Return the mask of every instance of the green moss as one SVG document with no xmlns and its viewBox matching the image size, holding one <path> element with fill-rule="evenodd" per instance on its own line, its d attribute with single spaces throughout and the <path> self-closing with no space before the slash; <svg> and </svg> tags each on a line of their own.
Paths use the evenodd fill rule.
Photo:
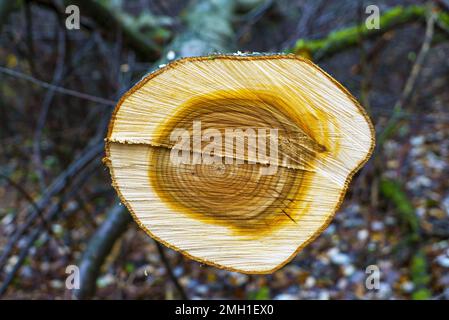
<svg viewBox="0 0 449 320">
<path fill-rule="evenodd" d="M 348 47 L 355 46 L 359 42 L 361 37 L 370 37 L 384 33 L 396 26 L 407 23 L 417 21 L 425 21 L 428 8 L 422 5 L 412 5 L 407 7 L 399 6 L 393 7 L 380 16 L 380 29 L 368 29 L 364 23 L 332 32 L 326 37 L 322 39 L 310 40 L 300 38 L 289 52 L 297 54 L 301 54 L 301 52 L 309 52 L 315 58 L 320 58 L 326 56 L 330 56 Z M 449 15 L 445 13 L 439 13 L 438 18 L 438 22 L 441 27 L 449 29 Z"/>
<path fill-rule="evenodd" d="M 128 274 L 130 274 L 135 271 L 135 267 L 134 264 L 128 262 L 128 263 L 125 264 L 125 269 Z"/>
<path fill-rule="evenodd" d="M 262 286 L 258 291 L 250 293 L 248 298 L 251 300 L 266 300 L 270 299 L 270 292 L 268 287 L 266 286 Z"/>
<path fill-rule="evenodd" d="M 440 12 L 438 15 L 437 19 L 438 25 L 442 28 L 447 32 L 449 32 L 449 14 L 445 12 Z"/>
<path fill-rule="evenodd" d="M 417 236 L 419 239 L 419 221 L 417 217 L 413 206 L 399 183 L 390 179 L 382 179 L 380 183 L 380 191 L 383 196 L 391 201 L 395 206 L 402 220 L 407 224 L 410 229 L 411 234 L 417 241 Z"/>
<path fill-rule="evenodd" d="M 431 297 L 431 293 L 429 290 L 425 289 L 421 289 L 416 291 L 412 294 L 412 299 L 415 300 L 427 300 Z"/>
<path fill-rule="evenodd" d="M 430 277 L 427 270 L 427 260 L 425 255 L 423 251 L 419 250 L 414 256 L 411 263 L 411 275 L 412 281 L 415 287 L 415 290 L 412 295 L 412 299 L 416 300 L 420 300 L 429 299 L 432 295 L 430 291 L 427 287 L 430 281 Z"/>
</svg>

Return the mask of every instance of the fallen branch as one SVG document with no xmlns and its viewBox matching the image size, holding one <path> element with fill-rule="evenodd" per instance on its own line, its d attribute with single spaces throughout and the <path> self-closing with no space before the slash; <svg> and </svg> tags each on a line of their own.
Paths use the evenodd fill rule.
<svg viewBox="0 0 449 320">
<path fill-rule="evenodd" d="M 139 56 L 148 61 L 155 61 L 161 56 L 161 47 L 152 40 L 145 37 L 140 33 L 126 25 L 107 5 L 100 1 L 70 0 L 71 1 L 66 1 L 67 5 L 74 4 L 79 6 L 82 15 L 89 15 L 103 29 L 108 31 L 115 30 L 113 31 L 121 30 L 123 34 L 124 42 L 132 48 Z"/>
<path fill-rule="evenodd" d="M 88 242 L 86 249 L 79 265 L 80 271 L 80 289 L 74 291 L 74 296 L 78 299 L 86 299 L 94 294 L 96 285 L 96 280 L 99 274 L 101 266 L 111 250 L 115 242 L 115 239 L 119 238 L 124 232 L 129 224 L 132 220 L 131 215 L 125 210 L 121 204 L 117 204 L 112 208 L 102 224 Z"/>
<path fill-rule="evenodd" d="M 25 198 L 29 204 L 35 211 L 41 222 L 44 226 L 49 234 L 53 233 L 52 232 L 51 227 L 46 221 L 43 215 L 43 209 L 38 207 L 36 203 L 32 197 L 22 186 L 11 179 L 11 178 L 4 174 L 0 172 L 0 178 L 3 178 Z"/>
<path fill-rule="evenodd" d="M 329 58 L 338 53 L 357 46 L 361 38 L 366 39 L 377 37 L 382 35 L 393 29 L 405 24 L 417 22 L 426 22 L 427 18 L 428 8 L 423 5 L 413 5 L 405 7 L 398 6 L 391 9 L 380 16 L 380 29 L 368 29 L 364 23 L 332 32 L 324 38 L 315 40 L 299 39 L 290 52 L 297 54 L 309 56 L 317 61 Z M 442 12 L 434 12 L 436 22 L 439 28 L 444 32 L 448 32 L 449 28 L 449 14 Z"/>
<path fill-rule="evenodd" d="M 61 211 L 62 205 L 80 191 L 82 185 L 91 177 L 94 170 L 97 170 L 95 164 L 91 164 L 91 170 L 83 172 L 82 176 L 77 179 L 78 181 L 72 184 L 57 203 L 51 205 L 46 215 L 40 225 L 34 227 L 28 236 L 23 240 L 25 240 L 20 249 L 17 260 L 11 268 L 11 270 L 6 274 L 3 282 L 0 286 L 0 298 L 5 293 L 14 279 L 18 271 L 24 263 L 32 247 L 44 230 L 45 226 L 49 225 L 50 222 L 54 220 Z"/>
<path fill-rule="evenodd" d="M 67 183 L 77 175 L 81 170 L 98 157 L 103 151 L 103 144 L 101 141 L 87 147 L 80 157 L 74 160 L 67 168 L 64 172 L 60 174 L 46 190 L 39 200 L 35 202 L 35 205 L 30 205 L 26 210 L 28 216 L 25 223 L 21 224 L 20 226 L 12 236 L 4 247 L 0 257 L 0 271 L 2 271 L 7 258 L 14 248 L 16 244 L 25 232 L 29 230 L 39 215 L 39 210 L 44 210 L 51 201 L 53 197 L 61 192 L 66 187 Z"/>
</svg>

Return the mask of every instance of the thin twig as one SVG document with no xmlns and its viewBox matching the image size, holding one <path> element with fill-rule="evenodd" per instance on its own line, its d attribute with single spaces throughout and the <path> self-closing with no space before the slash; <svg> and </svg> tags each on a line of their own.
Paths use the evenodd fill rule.
<svg viewBox="0 0 449 320">
<path fill-rule="evenodd" d="M 27 1 L 25 5 L 25 11 L 24 9 L 26 28 L 26 41 L 28 49 L 27 55 L 27 59 L 30 67 L 31 73 L 36 76 L 36 69 L 34 61 L 35 55 L 34 45 L 33 28 L 33 22 L 31 8 L 31 4 Z"/>
<path fill-rule="evenodd" d="M 246 34 L 250 31 L 251 27 L 259 21 L 267 11 L 271 8 L 273 4 L 273 0 L 267 0 L 261 4 L 257 7 L 252 10 L 243 17 L 244 20 L 246 20 L 246 23 L 240 28 L 235 37 L 239 40 L 240 39 Z"/>
<path fill-rule="evenodd" d="M 4 74 L 31 82 L 37 85 L 45 88 L 54 90 L 56 92 L 67 95 L 75 97 L 81 99 L 90 101 L 96 103 L 111 106 L 115 106 L 116 102 L 111 100 L 99 97 L 69 89 L 51 84 L 47 82 L 37 79 L 31 76 L 24 73 L 13 70 L 12 69 L 0 66 L 0 72 Z"/>
<path fill-rule="evenodd" d="M 155 243 L 162 261 L 166 269 L 171 280 L 177 289 L 182 299 L 187 300 L 188 300 L 188 297 L 184 289 L 180 283 L 179 282 L 175 274 L 174 274 L 169 262 L 165 254 L 164 249 L 160 243 L 155 240 Z"/>
<path fill-rule="evenodd" d="M 55 91 L 53 87 L 46 92 L 46 93 L 39 116 L 37 124 L 35 131 L 33 145 L 33 159 L 35 163 L 36 167 L 36 172 L 39 180 L 39 184 L 42 190 L 44 190 L 46 186 L 45 179 L 45 175 L 43 167 L 41 149 L 42 131 L 45 125 L 49 109 L 53 99 Z M 53 78 L 52 85 L 56 86 L 63 78 L 64 67 L 64 63 L 66 52 L 66 42 L 65 35 L 62 29 L 59 27 L 58 38 L 58 49 L 57 47 L 58 56 L 54 73 Z"/>
<path fill-rule="evenodd" d="M 425 36 L 421 47 L 403 90 L 401 96 L 396 103 L 393 110 L 393 114 L 380 134 L 378 138 L 378 147 L 382 146 L 385 141 L 398 129 L 399 122 L 404 118 L 404 113 L 403 108 L 410 98 L 412 94 L 430 48 L 434 33 L 434 27 L 437 16 L 437 13 L 431 9 L 427 20 Z"/>
<path fill-rule="evenodd" d="M 52 234 L 53 232 L 50 226 L 46 221 L 43 215 L 43 211 L 41 207 L 40 209 L 30 194 L 21 186 L 6 175 L 2 173 L 0 173 L 0 178 L 1 178 L 5 179 L 8 183 L 20 193 L 34 209 L 38 216 L 41 221 L 41 222 L 46 229 L 49 234 Z"/>
<path fill-rule="evenodd" d="M 288 40 L 283 43 L 282 48 L 283 50 L 287 50 L 294 45 L 298 38 L 304 38 L 309 36 L 311 23 L 320 13 L 326 4 L 326 1 L 320 0 L 316 0 L 314 1 L 304 2 L 301 8 L 301 15 L 298 23 L 292 36 L 289 37 Z"/>
<path fill-rule="evenodd" d="M 65 171 L 60 174 L 46 190 L 41 197 L 36 203 L 37 207 L 43 210 L 50 202 L 53 196 L 61 192 L 66 187 L 67 183 L 71 179 L 91 162 L 101 155 L 103 151 L 103 142 L 101 141 L 89 146 L 84 150 L 81 156 L 76 159 L 69 165 Z M 7 258 L 23 234 L 28 231 L 39 214 L 32 205 L 27 211 L 29 216 L 26 222 L 22 224 L 14 234 L 10 238 L 8 242 L 4 247 L 0 257 L 0 271 L 2 270 Z"/>
<path fill-rule="evenodd" d="M 0 287 L 0 297 L 4 294 L 14 279 L 16 274 L 25 261 L 25 260 L 28 255 L 31 248 L 35 242 L 39 237 L 43 230 L 44 224 L 41 224 L 33 229 L 31 233 L 27 238 L 23 246 L 20 251 L 18 259 L 9 271 Z M 77 193 L 78 193 L 84 183 L 87 182 L 88 178 L 92 176 L 92 170 L 95 169 L 96 171 L 96 166 L 92 166 L 91 170 L 84 172 L 78 182 L 71 185 L 68 192 L 64 195 L 62 197 L 58 203 L 54 204 L 50 207 L 49 211 L 44 219 L 45 223 L 46 224 L 54 220 L 56 216 L 60 213 L 62 205 Z"/>
</svg>

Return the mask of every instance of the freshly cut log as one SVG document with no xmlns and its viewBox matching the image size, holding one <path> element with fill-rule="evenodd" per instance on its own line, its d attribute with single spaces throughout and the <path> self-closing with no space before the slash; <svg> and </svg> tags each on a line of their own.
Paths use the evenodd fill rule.
<svg viewBox="0 0 449 320">
<path fill-rule="evenodd" d="M 365 111 L 346 89 L 313 63 L 293 55 L 243 55 L 237 54 L 186 58 L 175 61 L 146 76 L 120 99 L 113 115 L 106 140 L 106 163 L 110 170 L 114 187 L 139 226 L 153 238 L 195 260 L 221 268 L 247 273 L 270 273 L 283 266 L 327 227 L 342 202 L 352 176 L 368 159 L 374 149 L 374 129 Z"/>
</svg>

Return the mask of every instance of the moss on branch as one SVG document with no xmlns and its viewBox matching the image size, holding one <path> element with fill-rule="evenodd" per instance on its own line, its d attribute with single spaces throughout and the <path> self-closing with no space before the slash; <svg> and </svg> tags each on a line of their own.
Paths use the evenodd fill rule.
<svg viewBox="0 0 449 320">
<path fill-rule="evenodd" d="M 382 35 L 396 27 L 409 23 L 418 22 L 425 23 L 428 9 L 425 5 L 412 5 L 407 7 L 397 6 L 389 10 L 380 16 L 380 29 L 368 29 L 364 23 L 358 25 L 345 28 L 332 32 L 322 39 L 306 40 L 308 39 L 299 39 L 291 50 L 288 50 L 293 53 L 308 56 L 318 60 L 331 57 L 335 54 L 357 45 L 362 38 L 371 38 Z M 438 12 L 437 19 L 437 24 L 439 28 L 447 32 L 449 31 L 449 14 L 442 12 Z"/>
</svg>

